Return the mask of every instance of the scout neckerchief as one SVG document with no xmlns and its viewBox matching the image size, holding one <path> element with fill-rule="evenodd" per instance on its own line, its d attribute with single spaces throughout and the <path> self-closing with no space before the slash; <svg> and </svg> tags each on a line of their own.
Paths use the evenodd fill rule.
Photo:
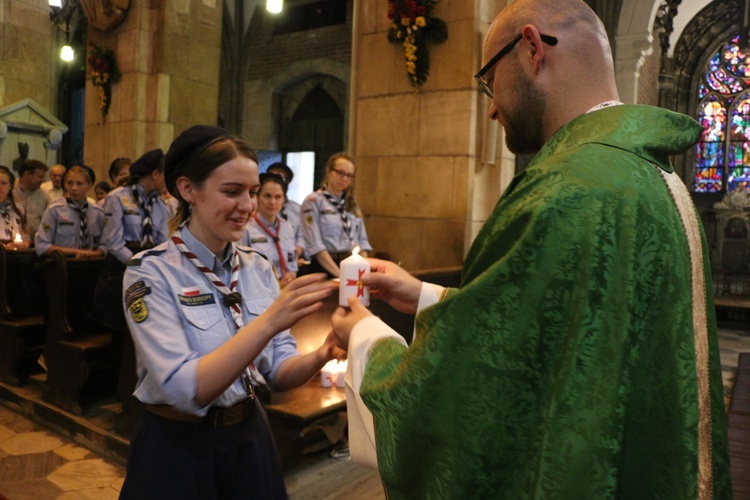
<svg viewBox="0 0 750 500">
<path fill-rule="evenodd" d="M 267 233 L 273 240 L 275 244 L 279 259 L 281 270 L 281 276 L 285 275 L 288 271 L 286 260 L 281 248 L 279 235 L 281 226 L 280 222 L 277 218 L 277 228 L 274 234 L 273 229 L 265 225 L 260 218 L 257 213 L 254 214 L 254 218 L 263 231 Z"/>
<path fill-rule="evenodd" d="M 11 213 L 10 215 L 11 208 L 10 201 L 7 201 L 0 203 L 0 213 L 2 214 L 5 224 L 5 231 L 6 239 L 12 241 L 14 237 L 12 229 Z"/>
<path fill-rule="evenodd" d="M 336 207 L 341 218 L 344 231 L 351 245 L 353 241 L 351 233 L 351 223 L 345 207 L 345 196 L 343 192 L 341 197 L 337 197 L 330 193 L 323 187 L 322 192 L 328 201 Z"/>
<path fill-rule="evenodd" d="M 75 201 L 70 198 L 65 198 L 69 206 L 78 213 L 80 221 L 79 235 L 80 239 L 80 249 L 88 249 L 88 240 L 87 217 L 88 202 L 84 201 L 83 205 L 79 206 Z"/>
<path fill-rule="evenodd" d="M 143 213 L 142 220 L 142 227 L 141 246 L 144 248 L 150 248 L 154 246 L 153 227 L 151 218 L 151 214 L 156 196 L 156 193 L 151 193 L 147 195 L 146 200 L 142 200 L 137 189 L 137 185 L 132 185 L 132 191 L 133 197 Z"/>
<path fill-rule="evenodd" d="M 234 247 L 231 259 L 232 271 L 230 285 L 228 286 L 206 266 L 199 259 L 187 246 L 180 237 L 179 229 L 170 237 L 177 248 L 197 269 L 201 271 L 208 280 L 223 296 L 223 304 L 229 308 L 238 330 L 245 326 L 240 306 L 242 299 L 241 294 L 236 291 L 239 275 L 240 264 L 238 251 Z M 263 377 L 251 361 L 242 376 L 242 381 L 249 396 L 253 396 L 256 391 L 262 399 L 270 392 Z"/>
</svg>

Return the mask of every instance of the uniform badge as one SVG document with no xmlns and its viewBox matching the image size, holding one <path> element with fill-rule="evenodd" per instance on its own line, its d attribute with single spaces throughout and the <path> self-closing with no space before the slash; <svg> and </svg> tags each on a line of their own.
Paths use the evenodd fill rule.
<svg viewBox="0 0 750 500">
<path fill-rule="evenodd" d="M 49 223 L 45 223 L 43 226 L 43 230 L 48 233 L 51 231 L 51 225 Z"/>
<path fill-rule="evenodd" d="M 306 219 L 307 224 L 309 225 L 313 224 L 313 217 L 311 216 L 307 216 Z"/>
<path fill-rule="evenodd" d="M 198 286 L 191 286 L 193 287 L 188 287 L 182 288 L 182 294 L 187 297 L 191 297 L 196 296 L 200 294 L 200 290 Z"/>
<path fill-rule="evenodd" d="M 268 242 L 268 239 L 266 237 L 262 236 L 259 237 L 251 239 L 251 243 L 264 243 Z"/>
<path fill-rule="evenodd" d="M 151 288 L 145 285 L 144 281 L 141 280 L 128 287 L 125 293 L 125 300 L 126 306 L 130 312 L 133 319 L 136 323 L 140 323 L 147 319 L 149 314 L 149 310 L 144 298 L 147 295 L 151 293 Z"/>
</svg>

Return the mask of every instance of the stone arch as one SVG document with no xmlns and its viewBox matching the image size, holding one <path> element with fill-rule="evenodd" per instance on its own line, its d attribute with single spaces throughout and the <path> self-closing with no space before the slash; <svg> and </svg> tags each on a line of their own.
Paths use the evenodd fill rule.
<svg viewBox="0 0 750 500">
<path fill-rule="evenodd" d="M 621 100 L 626 103 L 638 103 L 638 82 L 640 69 L 652 49 L 653 38 L 652 33 L 653 23 L 661 0 L 624 0 L 620 15 L 615 38 L 615 48 L 616 56 L 615 67 L 616 81 Z"/>
</svg>

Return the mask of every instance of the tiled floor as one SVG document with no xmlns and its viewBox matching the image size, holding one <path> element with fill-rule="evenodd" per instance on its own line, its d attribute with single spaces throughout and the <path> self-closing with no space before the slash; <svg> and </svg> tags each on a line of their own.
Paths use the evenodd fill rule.
<svg viewBox="0 0 750 500">
<path fill-rule="evenodd" d="M 5 496 L 10 500 L 69 499 L 117 499 L 124 477 L 124 467 L 72 442 L 65 438 L 0 405 L 0 500 Z M 728 401 L 735 375 L 739 352 L 750 352 L 750 331 L 735 329 L 721 329 L 720 336 L 722 367 L 726 397 Z M 383 498 L 377 479 L 358 470 L 353 464 L 345 462 L 332 463 L 326 466 L 326 476 L 330 478 L 343 473 L 354 474 L 368 482 L 373 493 L 367 498 Z M 331 463 L 327 454 L 321 454 L 314 460 L 304 468 L 296 467 L 292 477 L 287 477 L 288 485 L 302 484 L 301 489 L 309 491 L 311 479 L 305 476 L 320 476 L 320 462 Z M 93 421 L 100 425 L 108 421 L 110 426 L 113 419 L 102 417 L 108 412 L 104 410 L 93 411 Z M 313 498 L 305 494 L 294 494 L 290 486 L 290 492 L 293 498 Z M 338 496 L 331 494 L 324 498 L 333 498 Z"/>
</svg>

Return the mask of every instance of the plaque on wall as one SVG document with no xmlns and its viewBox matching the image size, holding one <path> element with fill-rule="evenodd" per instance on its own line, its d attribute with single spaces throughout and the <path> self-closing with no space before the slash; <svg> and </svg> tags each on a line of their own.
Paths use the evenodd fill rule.
<svg viewBox="0 0 750 500">
<path fill-rule="evenodd" d="M 126 16 L 130 5 L 130 0 L 80 0 L 88 22 L 88 25 L 105 32 L 109 32 L 122 23 Z"/>
</svg>

